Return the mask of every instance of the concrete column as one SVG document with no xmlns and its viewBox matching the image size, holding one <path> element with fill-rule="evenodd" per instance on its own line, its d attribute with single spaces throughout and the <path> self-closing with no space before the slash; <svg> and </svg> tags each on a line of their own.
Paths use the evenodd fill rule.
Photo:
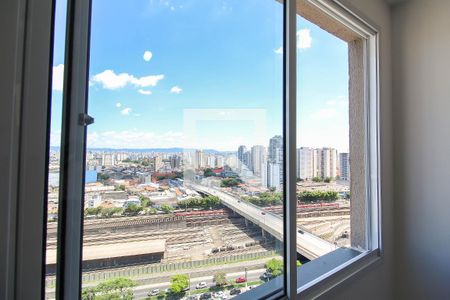
<svg viewBox="0 0 450 300">
<path fill-rule="evenodd" d="M 357 39 L 348 43 L 349 51 L 349 106 L 350 150 L 350 169 L 351 179 L 350 186 L 351 198 L 350 202 L 351 210 L 351 246 L 365 248 L 366 246 L 366 188 L 365 175 L 366 169 L 365 160 L 366 156 L 365 145 L 366 136 L 365 135 L 365 117 L 364 100 L 365 96 L 364 85 L 364 44 L 361 39 Z"/>
</svg>

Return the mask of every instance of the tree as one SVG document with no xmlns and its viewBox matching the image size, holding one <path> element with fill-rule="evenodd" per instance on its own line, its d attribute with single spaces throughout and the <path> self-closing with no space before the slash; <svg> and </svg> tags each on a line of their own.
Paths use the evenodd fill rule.
<svg viewBox="0 0 450 300">
<path fill-rule="evenodd" d="M 128 204 L 126 208 L 124 210 L 124 214 L 127 215 L 131 216 L 135 216 L 139 214 L 139 212 L 143 210 L 143 207 L 132 203 L 133 204 Z"/>
<path fill-rule="evenodd" d="M 101 207 L 98 207 L 94 208 L 86 208 L 84 212 L 86 216 L 88 215 L 92 215 L 96 216 L 101 213 L 102 208 Z"/>
<path fill-rule="evenodd" d="M 181 293 L 188 288 L 189 284 L 189 279 L 187 275 L 183 274 L 178 274 L 180 275 L 175 275 L 171 277 L 171 285 L 170 289 L 172 293 L 177 294 Z"/>
<path fill-rule="evenodd" d="M 103 209 L 102 207 L 100 212 L 102 217 L 106 217 L 107 218 L 113 216 L 113 215 L 118 213 L 122 213 L 124 211 L 121 208 L 115 207 L 108 208 L 104 207 Z"/>
<path fill-rule="evenodd" d="M 223 272 L 216 272 L 213 277 L 213 281 L 216 285 L 217 286 L 223 286 L 227 284 L 228 283 L 226 278 L 226 274 Z"/>
<path fill-rule="evenodd" d="M 95 287 L 95 292 L 101 294 L 94 299 L 118 299 L 129 300 L 133 299 L 133 293 L 132 288 L 137 285 L 134 281 L 128 278 L 119 277 L 102 282 Z"/>
<path fill-rule="evenodd" d="M 97 176 L 97 180 L 100 181 L 107 181 L 110 177 L 110 175 L 103 173 L 98 173 Z"/>
<path fill-rule="evenodd" d="M 331 177 L 326 177 L 324 180 L 325 183 L 330 183 L 332 179 Z"/>
<path fill-rule="evenodd" d="M 239 185 L 241 181 L 239 179 L 233 178 L 226 178 L 221 181 L 221 187 L 231 187 Z"/>
<path fill-rule="evenodd" d="M 296 262 L 297 267 L 303 266 L 302 265 L 302 264 L 298 259 Z"/>
<path fill-rule="evenodd" d="M 163 204 L 162 206 L 161 204 L 161 209 L 165 214 L 166 212 L 166 214 L 171 212 L 173 211 L 173 207 L 167 204 Z"/>
<path fill-rule="evenodd" d="M 314 182 L 321 182 L 324 180 L 320 177 L 313 177 L 312 180 Z"/>
<path fill-rule="evenodd" d="M 154 204 L 148 197 L 141 195 L 140 194 L 139 199 L 141 203 L 141 205 L 143 208 L 148 207 L 154 205 Z"/>
<path fill-rule="evenodd" d="M 126 190 L 126 186 L 122 184 L 121 185 L 115 186 L 115 190 L 118 191 L 125 191 Z"/>
<path fill-rule="evenodd" d="M 211 168 L 208 168 L 204 170 L 204 177 L 208 177 L 215 176 L 215 174 L 212 170 Z"/>
<path fill-rule="evenodd" d="M 267 272 L 271 273 L 274 277 L 281 275 L 283 271 L 283 261 L 280 259 L 273 258 L 267 262 L 266 265 Z"/>
<path fill-rule="evenodd" d="M 298 200 L 305 202 L 328 201 L 333 201 L 338 200 L 339 196 L 338 192 L 334 191 L 304 191 L 299 194 L 298 195 Z"/>
<path fill-rule="evenodd" d="M 95 287 L 86 287 L 88 288 L 83 288 L 82 291 L 81 299 L 84 300 L 94 300 L 96 298 L 96 294 L 97 290 Z"/>
</svg>

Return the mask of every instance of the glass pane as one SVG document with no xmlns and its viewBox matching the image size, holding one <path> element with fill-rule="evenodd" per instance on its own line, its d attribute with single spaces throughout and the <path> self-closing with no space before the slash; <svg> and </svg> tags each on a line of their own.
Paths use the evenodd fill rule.
<svg viewBox="0 0 450 300">
<path fill-rule="evenodd" d="M 283 108 L 283 5 L 275 0 L 244 1 L 119 1 L 93 0 L 90 61 L 89 114 L 95 118 L 95 124 L 88 127 L 87 140 L 83 264 L 83 298 L 119 295 L 137 299 L 152 298 L 175 299 L 186 297 L 202 299 L 232 297 L 264 284 L 271 290 L 282 288 L 283 252 L 282 242 L 283 222 L 283 140 L 282 136 Z"/>
<path fill-rule="evenodd" d="M 299 249 L 298 258 L 301 265 L 332 252 L 354 251 L 349 248 L 364 250 L 366 246 L 356 233 L 364 233 L 366 214 L 357 206 L 365 204 L 365 194 L 357 193 L 364 185 L 364 160 L 357 159 L 365 155 L 364 145 L 355 146 L 357 142 L 364 140 L 364 119 L 362 111 L 357 109 L 355 103 L 363 103 L 363 97 L 357 98 L 355 93 L 351 94 L 351 87 L 361 83 L 359 91 L 364 91 L 362 63 L 356 63 L 361 56 L 351 55 L 350 50 L 356 40 L 349 43 L 345 41 L 352 33 L 323 13 L 314 16 L 304 13 L 311 21 L 297 15 L 297 154 L 296 158 L 297 184 L 297 234 Z M 356 176 L 350 174 L 350 160 L 362 172 Z M 353 63 L 352 73 L 349 73 L 349 64 Z"/>
<path fill-rule="evenodd" d="M 53 58 L 53 71 L 51 103 L 51 123 L 49 155 L 48 186 L 47 211 L 47 228 L 46 251 L 46 267 L 45 290 L 45 299 L 55 299 L 56 277 L 56 260 L 57 238 L 58 216 L 59 190 L 60 157 L 61 130 L 64 67 L 65 43 L 66 15 L 67 2 L 63 0 L 57 0 L 55 8 Z"/>
</svg>

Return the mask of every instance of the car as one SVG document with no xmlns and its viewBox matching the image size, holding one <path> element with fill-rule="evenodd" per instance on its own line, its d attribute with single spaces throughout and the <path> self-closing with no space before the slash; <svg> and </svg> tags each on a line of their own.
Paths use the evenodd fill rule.
<svg viewBox="0 0 450 300">
<path fill-rule="evenodd" d="M 303 234 L 304 234 L 304 231 L 300 229 L 299 228 L 298 233 Z"/>
<path fill-rule="evenodd" d="M 271 273 L 267 272 L 266 272 L 262 274 L 260 278 L 263 280 L 268 280 L 272 278 L 273 276 Z"/>
<path fill-rule="evenodd" d="M 196 289 L 200 289 L 208 287 L 207 286 L 206 282 L 201 282 L 196 285 Z"/>
<path fill-rule="evenodd" d="M 193 295 L 189 296 L 185 299 L 188 300 L 198 300 L 198 298 L 199 300 L 198 295 Z"/>
<path fill-rule="evenodd" d="M 219 292 L 215 292 L 213 295 L 213 297 L 218 298 L 222 298 L 222 300 L 225 296 L 226 297 L 224 292 L 222 291 L 217 291 Z"/>
<path fill-rule="evenodd" d="M 235 282 L 238 283 L 243 283 L 247 281 L 247 279 L 243 276 L 239 276 L 241 277 L 236 278 Z"/>
<path fill-rule="evenodd" d="M 160 292 L 160 290 L 156 288 L 154 289 L 150 291 L 149 291 L 147 295 L 150 296 L 154 296 L 159 294 Z"/>
<path fill-rule="evenodd" d="M 232 288 L 234 289 L 230 290 L 230 295 L 237 295 L 241 293 L 241 290 L 237 288 Z"/>
<path fill-rule="evenodd" d="M 205 293 L 201 295 L 199 299 L 203 300 L 207 300 L 212 298 L 212 294 L 210 293 Z"/>
</svg>

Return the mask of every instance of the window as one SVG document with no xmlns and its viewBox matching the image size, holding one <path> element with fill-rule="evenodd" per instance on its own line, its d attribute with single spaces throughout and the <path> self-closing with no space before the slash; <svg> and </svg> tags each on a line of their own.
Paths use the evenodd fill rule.
<svg viewBox="0 0 450 300">
<path fill-rule="evenodd" d="M 47 253 L 46 297 L 93 299 L 118 296 L 131 299 L 162 299 L 239 297 L 253 299 L 318 295 L 361 266 L 375 260 L 380 250 L 378 226 L 377 35 L 372 28 L 343 7 L 332 1 L 203 1 L 160 1 L 138 2 L 94 0 L 82 2 L 69 1 L 67 26 L 68 44 L 66 51 L 61 146 L 55 150 L 61 153 L 58 210 L 58 249 L 53 235 Z M 47 233 L 55 226 L 48 220 Z"/>
</svg>

